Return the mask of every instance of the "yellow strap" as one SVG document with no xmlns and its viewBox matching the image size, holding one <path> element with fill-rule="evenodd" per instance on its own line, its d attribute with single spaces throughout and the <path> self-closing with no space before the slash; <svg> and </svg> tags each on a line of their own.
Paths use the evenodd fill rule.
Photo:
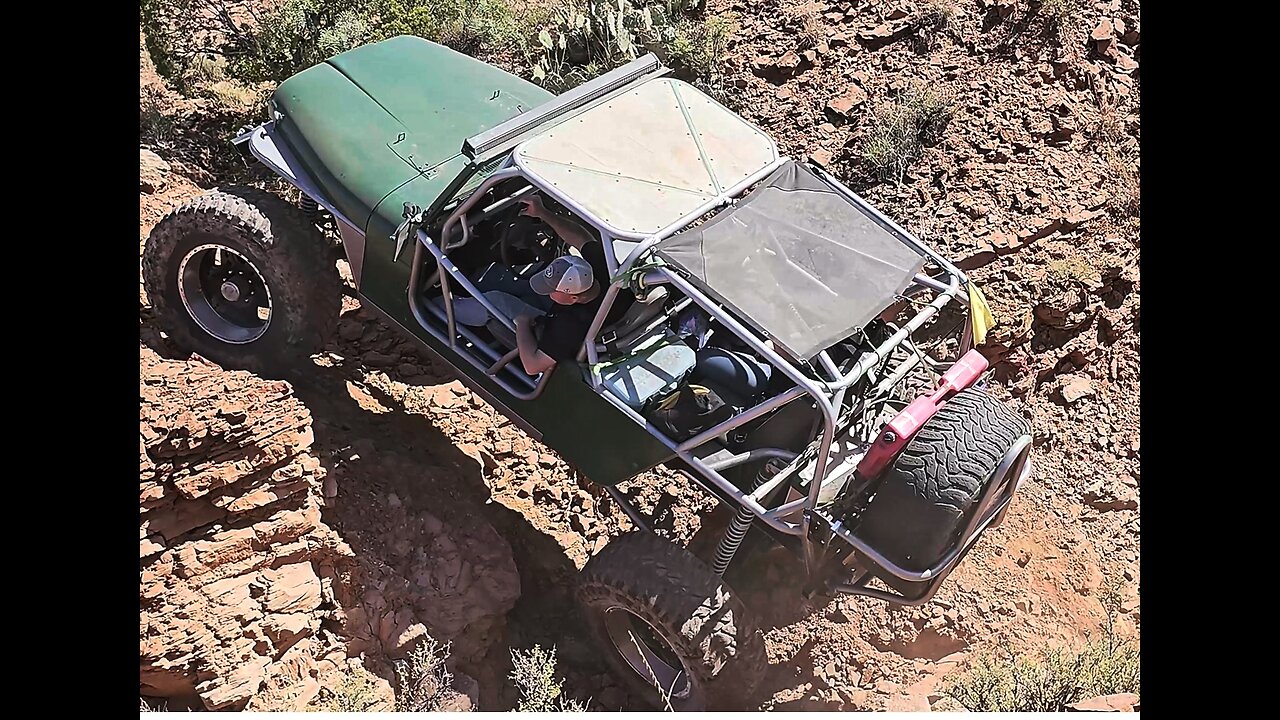
<svg viewBox="0 0 1280 720">
<path fill-rule="evenodd" d="M 970 306 L 970 311 L 973 333 L 973 346 L 981 345 L 985 340 L 988 330 L 996 324 L 994 317 L 982 292 L 974 282 L 970 281 L 968 287 Z"/>
</svg>

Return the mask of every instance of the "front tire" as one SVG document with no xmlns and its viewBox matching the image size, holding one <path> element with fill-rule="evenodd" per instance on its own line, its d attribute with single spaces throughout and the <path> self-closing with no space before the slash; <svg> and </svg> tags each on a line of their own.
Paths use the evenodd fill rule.
<svg viewBox="0 0 1280 720">
<path fill-rule="evenodd" d="M 169 213 L 153 229 L 144 248 L 142 268 L 144 285 L 159 324 L 176 343 L 227 368 L 278 376 L 304 362 L 330 339 L 341 309 L 341 280 L 323 236 L 295 207 L 271 194 L 251 188 L 225 187 L 199 196 Z"/>
<path fill-rule="evenodd" d="M 767 665 L 763 636 L 734 592 L 703 563 L 682 549 L 649 532 L 632 532 L 613 541 L 585 565 L 577 598 L 593 634 L 619 679 L 650 704 L 680 711 L 725 710 L 746 706 Z"/>
</svg>

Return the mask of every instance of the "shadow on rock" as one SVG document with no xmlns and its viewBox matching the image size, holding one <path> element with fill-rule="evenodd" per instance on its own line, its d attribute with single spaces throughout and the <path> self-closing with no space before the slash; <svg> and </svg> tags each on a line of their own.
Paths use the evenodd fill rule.
<svg viewBox="0 0 1280 720">
<path fill-rule="evenodd" d="M 336 482 L 337 497 L 325 515 L 355 550 L 363 575 L 362 622 L 368 623 L 365 642 L 377 642 L 398 655 L 416 641 L 418 621 L 434 638 L 453 641 L 452 654 L 459 669 L 479 680 L 481 709 L 508 709 L 518 700 L 506 680 L 512 647 L 558 646 L 563 666 L 599 666 L 600 660 L 573 620 L 572 589 L 577 570 L 556 540 L 535 528 L 521 515 L 492 500 L 478 461 L 463 452 L 426 416 L 409 412 L 387 394 L 359 381 L 361 375 L 357 366 L 320 367 L 295 383 L 295 392 L 313 413 L 317 453 Z M 425 378 L 451 379 L 425 363 Z M 366 407 L 369 399 L 379 404 L 377 410 Z"/>
</svg>

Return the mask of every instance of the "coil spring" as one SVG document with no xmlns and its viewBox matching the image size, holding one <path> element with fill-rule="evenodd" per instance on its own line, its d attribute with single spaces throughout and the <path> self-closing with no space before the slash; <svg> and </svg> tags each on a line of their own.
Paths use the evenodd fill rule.
<svg viewBox="0 0 1280 720">
<path fill-rule="evenodd" d="M 722 576 L 736 553 L 749 530 L 755 517 L 754 513 L 744 505 L 739 507 L 717 548 L 711 568 L 715 574 Z M 776 459 L 769 459 L 763 465 L 755 477 L 749 492 L 753 492 L 779 472 L 785 465 Z"/>
<path fill-rule="evenodd" d="M 305 193 L 302 193 L 299 203 L 300 210 L 310 219 L 314 221 L 318 213 L 318 202 Z"/>
</svg>

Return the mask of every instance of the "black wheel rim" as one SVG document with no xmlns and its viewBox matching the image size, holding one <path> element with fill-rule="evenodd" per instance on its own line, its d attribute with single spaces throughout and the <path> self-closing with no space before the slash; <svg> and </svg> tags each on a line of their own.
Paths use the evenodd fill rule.
<svg viewBox="0 0 1280 720">
<path fill-rule="evenodd" d="M 684 665 L 662 633 L 640 617 L 622 607 L 615 606 L 604 612 L 604 624 L 610 640 L 616 650 L 630 668 L 639 675 L 646 684 L 657 688 L 660 694 L 672 700 L 682 700 L 688 697 L 690 692 L 689 677 Z"/>
<path fill-rule="evenodd" d="M 271 321 L 271 299 L 269 290 L 261 273 L 245 255 L 231 248 L 216 244 L 202 244 L 189 251 L 183 258 L 178 269 L 178 289 L 184 307 L 189 315 L 204 331 L 222 342 L 233 344 L 248 344 L 260 338 L 267 330 Z"/>
</svg>

